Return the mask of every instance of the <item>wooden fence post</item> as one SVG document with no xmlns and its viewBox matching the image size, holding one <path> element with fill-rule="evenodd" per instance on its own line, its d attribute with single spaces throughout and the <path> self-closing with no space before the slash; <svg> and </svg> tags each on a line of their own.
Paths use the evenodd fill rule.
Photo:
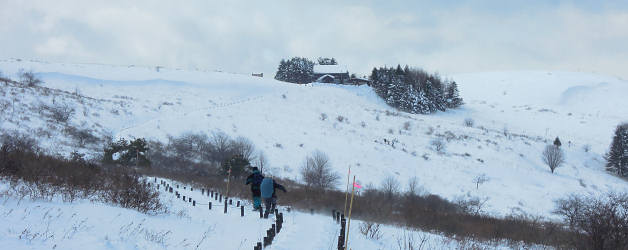
<svg viewBox="0 0 628 250">
<path fill-rule="evenodd" d="M 244 217 L 244 206 L 239 207 L 241 208 L 241 217 Z"/>
<path fill-rule="evenodd" d="M 225 197 L 224 208 L 224 212 L 226 215 L 227 211 L 227 201 Z"/>
<path fill-rule="evenodd" d="M 212 202 L 209 202 L 208 206 L 210 211 L 212 208 Z"/>
<path fill-rule="evenodd" d="M 194 207 L 196 205 L 196 201 L 194 199 L 193 204 Z"/>
</svg>

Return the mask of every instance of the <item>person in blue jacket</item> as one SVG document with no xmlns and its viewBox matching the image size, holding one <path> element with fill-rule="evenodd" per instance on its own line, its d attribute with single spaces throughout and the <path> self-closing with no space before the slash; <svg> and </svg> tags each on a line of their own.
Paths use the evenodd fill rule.
<svg viewBox="0 0 628 250">
<path fill-rule="evenodd" d="M 251 190 L 253 198 L 254 210 L 254 211 L 257 210 L 261 209 L 261 195 L 260 186 L 264 177 L 260 172 L 258 168 L 256 167 L 252 167 L 252 174 L 249 175 L 246 180 L 245 185 L 251 185 Z"/>
<path fill-rule="evenodd" d="M 276 189 L 281 189 L 284 193 L 287 192 L 284 186 L 274 181 L 271 177 L 267 177 L 262 180 L 260 187 L 261 191 L 261 196 L 264 200 L 264 204 L 266 209 L 265 214 L 267 215 L 275 210 L 277 197 L 276 196 Z"/>
</svg>

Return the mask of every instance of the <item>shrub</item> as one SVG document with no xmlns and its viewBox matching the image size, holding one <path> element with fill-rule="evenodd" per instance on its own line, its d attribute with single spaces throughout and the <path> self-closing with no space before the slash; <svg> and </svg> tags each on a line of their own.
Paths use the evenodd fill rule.
<svg viewBox="0 0 628 250">
<path fill-rule="evenodd" d="M 556 202 L 557 206 L 555 213 L 563 217 L 569 228 L 575 231 L 584 233 L 585 237 L 572 238 L 571 243 L 575 248 L 596 249 L 622 249 L 628 246 L 628 194 L 625 193 L 621 194 L 610 194 L 605 197 L 581 197 L 572 195 L 565 199 L 561 199 Z"/>
<path fill-rule="evenodd" d="M 87 160 L 83 159 L 83 155 L 74 151 L 69 160 L 33 151 L 37 146 L 33 144 L 34 140 L 27 136 L 15 134 L 3 134 L 0 149 L 0 177 L 12 179 L 11 186 L 19 180 L 26 184 L 27 194 L 33 198 L 51 198 L 58 193 L 64 201 L 71 202 L 79 198 L 104 201 L 143 212 L 158 212 L 162 207 L 157 192 L 141 181 L 139 175 L 126 169 L 114 169 L 96 165 Z"/>
<path fill-rule="evenodd" d="M 365 221 L 360 224 L 359 229 L 361 234 L 365 236 L 365 238 L 370 239 L 378 240 L 382 237 L 382 233 L 380 230 L 380 224 L 379 224 L 372 222 Z"/>
<path fill-rule="evenodd" d="M 439 153 L 443 152 L 446 146 L 445 142 L 442 139 L 438 138 L 437 139 L 433 139 L 430 143 L 435 151 L 439 152 Z"/>
<path fill-rule="evenodd" d="M 473 127 L 474 125 L 474 120 L 471 118 L 466 118 L 464 121 L 464 125 L 467 127 Z"/>
<path fill-rule="evenodd" d="M 32 71 L 24 71 L 22 70 L 19 74 L 20 80 L 19 82 L 24 85 L 29 87 L 33 87 L 38 86 L 44 81 L 42 81 L 38 78 L 35 75 Z"/>
<path fill-rule="evenodd" d="M 75 109 L 66 104 L 62 104 L 64 105 L 48 106 L 43 106 L 43 108 L 49 111 L 51 116 L 54 120 L 58 122 L 63 123 L 67 122 L 72 116 L 75 113 Z"/>
<path fill-rule="evenodd" d="M 320 151 L 314 151 L 311 155 L 307 157 L 301 169 L 301 175 L 304 182 L 310 187 L 323 190 L 327 189 L 332 188 L 337 184 L 340 177 L 337 173 L 333 172 L 329 159 L 327 155 Z"/>
</svg>

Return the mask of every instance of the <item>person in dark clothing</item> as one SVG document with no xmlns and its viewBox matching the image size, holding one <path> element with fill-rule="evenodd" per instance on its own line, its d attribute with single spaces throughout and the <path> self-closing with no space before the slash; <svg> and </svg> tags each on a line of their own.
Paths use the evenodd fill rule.
<svg viewBox="0 0 628 250">
<path fill-rule="evenodd" d="M 245 185 L 251 185 L 251 193 L 252 191 L 254 210 L 262 209 L 261 208 L 261 195 L 260 186 L 264 177 L 260 172 L 257 167 L 253 167 L 252 170 L 252 174 L 248 176 L 246 180 Z"/>
<path fill-rule="evenodd" d="M 269 177 L 264 178 L 260 187 L 261 191 L 261 195 L 264 200 L 264 204 L 266 209 L 265 214 L 267 215 L 275 210 L 277 197 L 276 194 L 276 189 L 281 189 L 284 193 L 287 192 L 284 186 L 278 183 Z"/>
</svg>

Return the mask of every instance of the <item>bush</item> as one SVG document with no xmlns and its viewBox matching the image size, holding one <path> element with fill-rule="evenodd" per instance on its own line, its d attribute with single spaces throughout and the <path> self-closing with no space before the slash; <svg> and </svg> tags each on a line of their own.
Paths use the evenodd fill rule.
<svg viewBox="0 0 628 250">
<path fill-rule="evenodd" d="M 128 208 L 132 208 L 142 212 L 158 212 L 162 207 L 157 192 L 141 181 L 139 175 L 126 169 L 109 169 L 105 167 L 96 165 L 84 159 L 82 155 L 76 152 L 72 154 L 69 160 L 32 151 L 38 146 L 33 145 L 34 140 L 27 136 L 14 134 L 3 134 L 0 149 L 0 177 L 9 178 L 13 186 L 19 179 L 26 185 L 27 195 L 33 198 L 39 198 L 50 199 L 56 195 L 60 195 L 64 201 L 71 202 L 79 198 L 95 200 L 116 204 Z"/>
<path fill-rule="evenodd" d="M 78 128 L 72 126 L 68 126 L 67 128 L 66 126 L 65 133 L 67 134 L 71 137 L 82 147 L 86 145 L 87 144 L 94 144 L 100 141 L 98 137 L 94 135 L 92 130 L 88 129 L 84 129 Z"/>
<path fill-rule="evenodd" d="M 439 152 L 439 153 L 443 152 L 446 146 L 445 142 L 442 139 L 438 138 L 437 139 L 433 139 L 430 143 L 435 151 Z"/>
<path fill-rule="evenodd" d="M 628 194 L 624 193 L 622 194 L 610 194 L 605 197 L 581 197 L 572 195 L 565 199 L 561 199 L 557 201 L 557 209 L 553 212 L 563 217 L 565 222 L 571 230 L 584 233 L 585 237 L 571 238 L 572 247 L 586 249 L 624 249 L 628 244 Z"/>
<path fill-rule="evenodd" d="M 24 71 L 22 70 L 19 74 L 20 80 L 19 82 L 24 85 L 29 87 L 33 87 L 38 86 L 42 83 L 44 82 L 40 80 L 40 79 L 36 77 L 34 73 L 31 71 Z"/>
<path fill-rule="evenodd" d="M 50 117 L 54 119 L 56 121 L 60 123 L 66 123 L 72 116 L 75 112 L 75 109 L 66 104 L 62 104 L 64 105 L 60 105 L 50 106 L 44 105 L 40 108 L 49 112 L 50 112 Z"/>
<path fill-rule="evenodd" d="M 301 175 L 304 182 L 310 187 L 322 190 L 333 188 L 337 184 L 340 177 L 337 173 L 333 172 L 329 159 L 327 155 L 320 151 L 316 151 L 307 157 L 301 169 Z"/>
<path fill-rule="evenodd" d="M 467 127 L 473 127 L 474 125 L 474 120 L 471 118 L 466 118 L 464 121 L 464 125 Z"/>
</svg>

